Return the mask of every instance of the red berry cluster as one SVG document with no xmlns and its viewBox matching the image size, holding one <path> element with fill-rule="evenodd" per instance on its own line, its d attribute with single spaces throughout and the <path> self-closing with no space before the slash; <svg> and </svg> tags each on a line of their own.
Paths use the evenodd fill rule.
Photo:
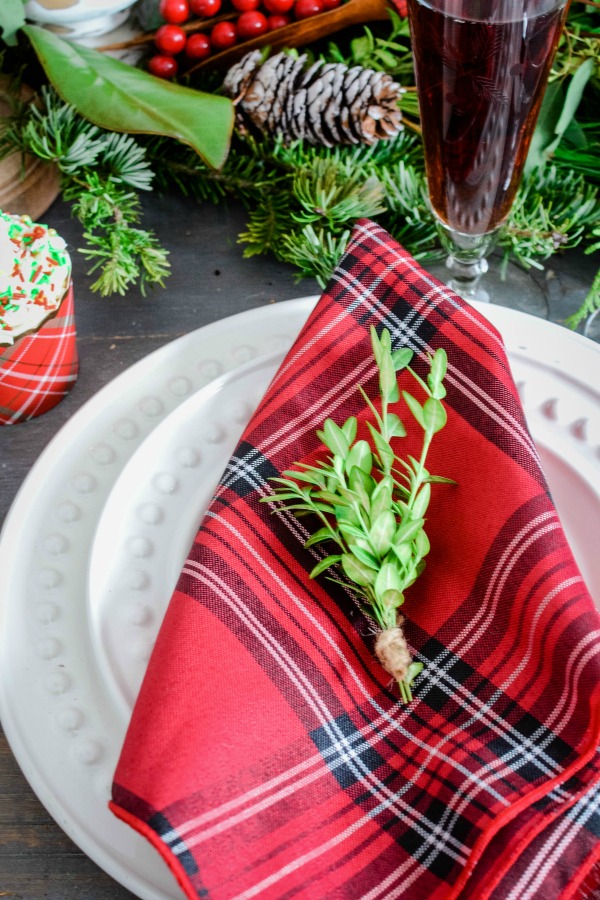
<svg viewBox="0 0 600 900">
<path fill-rule="evenodd" d="M 155 37 L 155 46 L 159 52 L 149 60 L 148 67 L 151 73 L 163 78 L 172 78 L 177 74 L 179 67 L 176 57 L 181 54 L 191 64 L 238 43 L 285 26 L 296 20 L 300 20 L 340 6 L 341 0 L 160 0 L 159 11 L 166 23 L 157 30 Z M 228 11 L 238 13 L 233 19 L 215 23 L 208 33 L 200 32 L 187 33 L 181 26 L 192 19 L 209 19 Z"/>
</svg>

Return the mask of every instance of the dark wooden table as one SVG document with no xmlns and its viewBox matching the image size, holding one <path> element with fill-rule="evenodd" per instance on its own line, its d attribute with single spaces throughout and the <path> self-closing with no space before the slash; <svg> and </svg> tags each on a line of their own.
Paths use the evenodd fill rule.
<svg viewBox="0 0 600 900">
<path fill-rule="evenodd" d="M 25 424 L 0 430 L 0 518 L 2 522 L 21 483 L 48 442 L 81 405 L 109 381 L 144 356 L 181 335 L 216 320 L 238 312 L 318 291 L 317 283 L 309 279 L 295 284 L 293 269 L 268 258 L 243 259 L 237 236 L 246 224 L 243 211 L 235 205 L 228 208 L 199 205 L 175 196 L 152 196 L 145 202 L 144 227 L 154 228 L 171 255 L 172 274 L 165 290 L 152 290 L 145 298 L 135 289 L 125 297 L 102 298 L 90 292 L 86 262 L 73 248 L 82 245 L 80 226 L 71 219 L 69 208 L 58 200 L 43 218 L 66 238 L 73 252 L 80 375 L 70 395 L 52 411 Z M 22 900 L 124 900 L 133 896 L 103 872 L 75 846 L 43 808 L 22 775 L 4 737 L 0 731 L 0 896 Z M 548 295 L 551 320 L 559 322 L 578 308 L 592 279 L 598 261 L 573 251 L 557 261 L 552 260 L 545 271 L 535 276 Z"/>
</svg>

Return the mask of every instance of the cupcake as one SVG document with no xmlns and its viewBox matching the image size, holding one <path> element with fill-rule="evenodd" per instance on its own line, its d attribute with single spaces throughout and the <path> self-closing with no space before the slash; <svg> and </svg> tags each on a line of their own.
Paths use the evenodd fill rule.
<svg viewBox="0 0 600 900">
<path fill-rule="evenodd" d="M 27 216 L 15 216 L 0 212 L 0 424 L 14 424 L 37 416 L 49 410 L 63 398 L 76 380 L 78 367 L 73 309 L 73 293 L 71 281 L 71 263 L 65 242 L 53 229 L 35 223 Z"/>
</svg>

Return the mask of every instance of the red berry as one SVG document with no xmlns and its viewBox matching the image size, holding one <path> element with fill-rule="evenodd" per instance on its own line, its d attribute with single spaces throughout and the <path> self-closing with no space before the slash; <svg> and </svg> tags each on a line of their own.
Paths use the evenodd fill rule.
<svg viewBox="0 0 600 900">
<path fill-rule="evenodd" d="M 260 5 L 260 0 L 232 0 L 232 4 L 237 11 L 244 12 L 258 9 Z"/>
<path fill-rule="evenodd" d="M 200 17 L 212 17 L 217 15 L 221 8 L 221 0 L 190 0 L 190 6 L 193 13 Z"/>
<path fill-rule="evenodd" d="M 177 62 L 172 56 L 160 55 L 155 55 L 148 61 L 148 69 L 151 74 L 164 79 L 168 79 L 172 78 L 177 74 L 178 68 Z"/>
<path fill-rule="evenodd" d="M 236 25 L 238 37 L 242 40 L 245 40 L 266 33 L 268 29 L 267 19 L 264 14 L 258 11 L 248 11 L 243 13 L 238 17 Z"/>
<path fill-rule="evenodd" d="M 159 13 L 166 22 L 172 24 L 180 24 L 188 20 L 190 13 L 188 0 L 160 0 L 159 9 Z"/>
<path fill-rule="evenodd" d="M 263 4 L 267 11 L 273 14 L 285 14 L 291 11 L 291 10 L 294 5 L 294 0 L 263 0 Z"/>
<path fill-rule="evenodd" d="M 196 60 L 203 59 L 209 56 L 211 51 L 211 45 L 209 37 L 202 33 L 194 33 L 189 36 L 186 44 L 185 53 L 188 58 Z"/>
<path fill-rule="evenodd" d="M 277 14 L 267 17 L 268 26 L 268 30 L 271 31 L 284 27 L 291 23 L 291 17 L 284 15 Z"/>
<path fill-rule="evenodd" d="M 175 55 L 182 51 L 186 44 L 186 34 L 179 26 L 167 24 L 160 27 L 157 31 L 155 37 L 155 46 L 164 54 L 171 55 Z"/>
<path fill-rule="evenodd" d="M 337 8 L 340 4 L 342 0 L 321 0 L 324 12 L 330 10 Z"/>
<path fill-rule="evenodd" d="M 216 24 L 211 31 L 210 38 L 213 48 L 217 50 L 222 50 L 234 45 L 237 40 L 237 33 L 235 25 L 227 20 Z"/>
<path fill-rule="evenodd" d="M 296 0 L 294 7 L 294 14 L 296 19 L 304 19 L 323 12 L 323 6 L 321 0 Z"/>
</svg>

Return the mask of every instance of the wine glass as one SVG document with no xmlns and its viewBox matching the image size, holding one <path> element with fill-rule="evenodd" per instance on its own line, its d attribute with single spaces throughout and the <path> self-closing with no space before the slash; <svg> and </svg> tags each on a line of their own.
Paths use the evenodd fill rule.
<svg viewBox="0 0 600 900">
<path fill-rule="evenodd" d="M 516 287 L 499 279 L 490 287 L 490 276 L 479 281 L 488 270 L 487 258 L 510 211 L 520 181 L 558 39 L 567 13 L 569 0 L 408 0 L 408 5 L 430 201 L 443 248 L 447 252 L 446 271 L 437 275 L 465 299 L 491 300 L 547 317 L 547 303 L 534 281 L 520 270 L 521 284 Z M 524 282 L 530 282 L 539 295 L 526 298 Z"/>
</svg>

